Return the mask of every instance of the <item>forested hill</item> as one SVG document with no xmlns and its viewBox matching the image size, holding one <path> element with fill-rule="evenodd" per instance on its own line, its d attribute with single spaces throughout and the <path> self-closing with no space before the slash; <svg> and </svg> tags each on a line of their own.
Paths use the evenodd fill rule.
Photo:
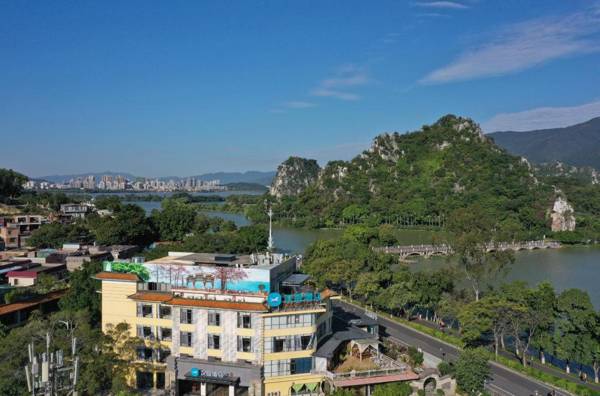
<svg viewBox="0 0 600 396">
<path fill-rule="evenodd" d="M 548 213 L 556 194 L 551 186 L 538 182 L 526 160 L 508 154 L 484 135 L 478 125 L 469 119 L 448 115 L 416 132 L 385 134 L 376 137 L 371 148 L 349 161 L 333 161 L 319 171 L 318 178 L 303 189 L 291 195 L 277 190 L 277 186 L 284 185 L 277 174 L 271 189 L 271 195 L 278 197 L 276 207 L 278 214 L 300 225 L 313 226 L 330 226 L 343 223 L 366 222 L 377 224 L 405 220 L 425 224 L 433 224 L 446 218 L 455 209 L 477 205 L 508 228 L 525 232 L 544 232 L 549 224 Z M 286 178 L 294 178 L 288 167 L 284 166 Z"/>
<path fill-rule="evenodd" d="M 557 161 L 580 167 L 590 166 L 600 170 L 600 116 L 583 123 L 563 128 L 516 132 L 508 131 L 489 134 L 499 146 L 504 147 L 511 153 L 522 156 L 535 163 L 549 163 Z"/>
</svg>

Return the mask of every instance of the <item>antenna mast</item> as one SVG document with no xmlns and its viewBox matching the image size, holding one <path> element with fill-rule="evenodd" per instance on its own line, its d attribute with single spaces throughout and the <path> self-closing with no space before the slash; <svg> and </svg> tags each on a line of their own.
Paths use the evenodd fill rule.
<svg viewBox="0 0 600 396">
<path fill-rule="evenodd" d="M 269 230 L 268 247 L 268 251 L 272 252 L 274 248 L 274 243 L 272 233 L 272 214 L 273 216 L 272 208 L 273 207 L 269 206 L 268 214 L 269 218 Z"/>
</svg>

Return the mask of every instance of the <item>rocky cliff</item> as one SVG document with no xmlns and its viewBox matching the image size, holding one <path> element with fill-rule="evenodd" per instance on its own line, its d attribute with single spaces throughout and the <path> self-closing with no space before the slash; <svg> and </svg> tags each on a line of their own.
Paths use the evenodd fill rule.
<svg viewBox="0 0 600 396">
<path fill-rule="evenodd" d="M 554 201 L 550 215 L 551 219 L 551 229 L 553 232 L 562 231 L 574 231 L 576 226 L 576 222 L 574 214 L 574 210 L 570 203 L 566 199 L 563 195 L 561 191 L 557 191 L 558 195 Z"/>
<path fill-rule="evenodd" d="M 278 167 L 277 172 L 270 189 L 270 194 L 278 198 L 285 196 L 296 196 L 302 193 L 310 186 L 316 183 L 319 176 L 320 168 L 316 160 L 297 157 L 290 157 Z"/>
</svg>

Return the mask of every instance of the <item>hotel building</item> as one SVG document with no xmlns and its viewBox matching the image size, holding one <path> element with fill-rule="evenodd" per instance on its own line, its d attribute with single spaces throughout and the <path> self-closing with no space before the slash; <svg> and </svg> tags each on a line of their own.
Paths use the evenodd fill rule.
<svg viewBox="0 0 600 396">
<path fill-rule="evenodd" d="M 156 392 L 162 389 L 175 395 L 228 396 L 314 396 L 324 394 L 327 361 L 315 356 L 318 343 L 332 334 L 331 299 L 333 293 L 328 290 L 315 290 L 306 284 L 308 276 L 297 273 L 298 258 L 273 253 L 246 255 L 171 252 L 165 257 L 144 263 L 105 262 L 103 271 L 95 276 L 101 283 L 103 330 L 122 322 L 129 323 L 131 334 L 144 340 L 144 345 L 137 349 L 137 360 L 132 366 L 130 376 L 131 385 Z"/>
</svg>

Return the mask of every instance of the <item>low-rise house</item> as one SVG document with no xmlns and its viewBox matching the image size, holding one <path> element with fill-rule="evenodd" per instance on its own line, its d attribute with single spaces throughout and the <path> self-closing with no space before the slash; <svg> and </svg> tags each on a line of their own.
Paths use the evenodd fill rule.
<svg viewBox="0 0 600 396">
<path fill-rule="evenodd" d="M 92 204 L 86 203 L 71 203 L 67 204 L 61 204 L 60 209 L 61 214 L 66 217 L 73 219 L 83 219 L 89 214 L 93 212 L 95 208 Z"/>
<path fill-rule="evenodd" d="M 32 232 L 39 228 L 42 224 L 46 224 L 48 220 L 45 216 L 39 215 L 14 215 L 12 216 L 8 216 L 0 217 L 0 237 L 4 242 L 6 249 L 18 249 L 24 247 L 26 240 L 30 237 Z"/>
<path fill-rule="evenodd" d="M 25 269 L 20 269 L 11 271 L 6 274 L 9 285 L 17 287 L 26 287 L 35 285 L 40 275 L 43 274 L 50 275 L 58 279 L 64 279 L 67 274 L 67 269 L 65 264 L 44 264 L 46 265 L 33 264 L 35 265 Z"/>
</svg>

